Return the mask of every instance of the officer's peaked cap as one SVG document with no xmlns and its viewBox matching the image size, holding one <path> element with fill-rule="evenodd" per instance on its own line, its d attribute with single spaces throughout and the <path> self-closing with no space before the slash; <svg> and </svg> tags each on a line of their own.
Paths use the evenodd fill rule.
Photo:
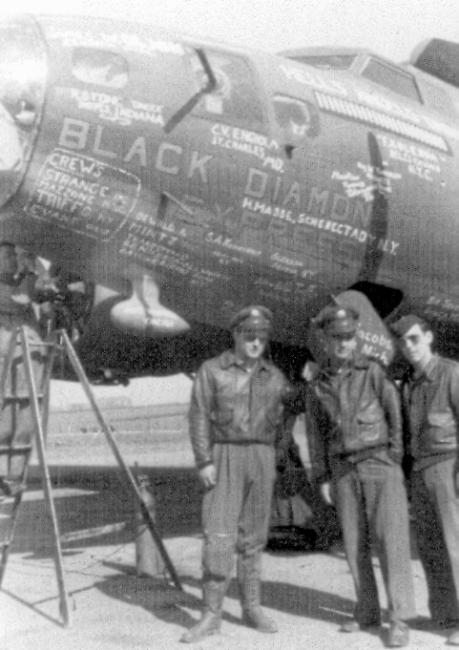
<svg viewBox="0 0 459 650">
<path fill-rule="evenodd" d="M 237 328 L 254 329 L 264 329 L 269 330 L 271 327 L 273 319 L 273 314 L 269 309 L 261 305 L 252 305 L 245 307 L 236 313 L 232 318 L 230 322 L 231 331 Z"/>
<path fill-rule="evenodd" d="M 336 306 L 327 306 L 321 310 L 318 315 L 313 321 L 316 326 L 321 329 L 327 334 L 333 335 L 346 334 L 355 334 L 358 326 L 359 314 L 355 309 L 346 307 Z"/>
</svg>

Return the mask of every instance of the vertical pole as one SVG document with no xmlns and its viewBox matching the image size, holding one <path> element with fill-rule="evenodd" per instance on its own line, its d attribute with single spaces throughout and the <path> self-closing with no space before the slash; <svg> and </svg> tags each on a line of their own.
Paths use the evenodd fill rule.
<svg viewBox="0 0 459 650">
<path fill-rule="evenodd" d="M 42 395 L 42 407 L 41 411 L 42 415 L 41 419 L 43 432 L 44 432 L 44 441 L 47 442 L 48 426 L 49 416 L 50 394 L 50 382 L 55 360 L 57 346 L 57 342 L 55 339 L 53 343 L 49 342 L 45 344 L 48 348 L 48 355 L 44 372 L 41 381 L 42 387 L 41 391 Z"/>
<path fill-rule="evenodd" d="M 20 333 L 23 353 L 23 357 L 29 389 L 30 397 L 30 402 L 36 427 L 36 434 L 37 449 L 43 476 L 43 487 L 45 496 L 49 509 L 51 517 L 53 532 L 53 538 L 55 546 L 55 562 L 60 598 L 60 612 L 66 627 L 70 624 L 70 611 L 65 584 L 65 580 L 59 530 L 56 512 L 52 495 L 50 475 L 46 459 L 43 429 L 30 353 L 30 349 L 26 333 L 24 327 L 20 327 Z"/>
</svg>

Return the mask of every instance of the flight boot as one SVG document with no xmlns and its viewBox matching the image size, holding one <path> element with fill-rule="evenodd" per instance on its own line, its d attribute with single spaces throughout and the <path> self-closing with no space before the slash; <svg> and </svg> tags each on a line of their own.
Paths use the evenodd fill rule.
<svg viewBox="0 0 459 650">
<path fill-rule="evenodd" d="M 409 629 L 406 623 L 399 621 L 393 621 L 390 625 L 388 633 L 388 639 L 387 643 L 388 647 L 406 647 L 409 643 Z"/>
<path fill-rule="evenodd" d="M 242 611 L 242 620 L 246 625 L 263 633 L 276 633 L 278 629 L 274 621 L 266 615 L 260 605 L 261 595 L 260 564 L 262 557 L 239 557 L 237 565 L 237 575 Z"/>
<path fill-rule="evenodd" d="M 221 624 L 221 620 L 222 606 L 227 584 L 225 580 L 218 581 L 214 580 L 204 581 L 203 590 L 204 607 L 201 619 L 198 623 L 183 634 L 180 640 L 183 643 L 196 643 L 207 637 L 219 632 Z"/>
</svg>

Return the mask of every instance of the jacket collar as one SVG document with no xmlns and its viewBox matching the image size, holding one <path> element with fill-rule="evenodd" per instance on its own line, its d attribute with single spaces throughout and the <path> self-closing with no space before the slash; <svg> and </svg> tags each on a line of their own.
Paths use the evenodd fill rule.
<svg viewBox="0 0 459 650">
<path fill-rule="evenodd" d="M 323 378 L 334 376 L 334 375 L 343 373 L 344 374 L 348 373 L 351 369 L 355 368 L 360 369 L 364 369 L 368 368 L 370 363 L 370 359 L 362 354 L 354 353 L 352 357 L 340 368 L 338 372 L 328 363 L 323 366 L 319 375 Z"/>
<path fill-rule="evenodd" d="M 220 365 L 222 369 L 227 369 L 233 366 L 243 368 L 242 362 L 238 359 L 233 350 L 230 349 L 223 352 L 220 356 Z M 270 369 L 269 362 L 263 357 L 261 357 L 258 362 L 258 371 L 262 370 L 269 371 Z"/>
</svg>

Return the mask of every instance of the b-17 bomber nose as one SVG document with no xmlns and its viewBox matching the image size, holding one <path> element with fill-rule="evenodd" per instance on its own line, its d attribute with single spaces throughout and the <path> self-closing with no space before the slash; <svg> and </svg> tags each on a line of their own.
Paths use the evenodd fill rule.
<svg viewBox="0 0 459 650">
<path fill-rule="evenodd" d="M 14 191 L 17 184 L 17 180 L 22 168 L 23 154 L 18 128 L 9 112 L 0 104 L 0 206 L 4 204 L 10 197 Z"/>
<path fill-rule="evenodd" d="M 9 16 L 0 21 L 0 207 L 4 205 L 16 192 L 23 179 L 33 153 L 43 106 L 47 71 L 46 50 L 42 35 L 34 19 L 26 16 Z"/>
</svg>

